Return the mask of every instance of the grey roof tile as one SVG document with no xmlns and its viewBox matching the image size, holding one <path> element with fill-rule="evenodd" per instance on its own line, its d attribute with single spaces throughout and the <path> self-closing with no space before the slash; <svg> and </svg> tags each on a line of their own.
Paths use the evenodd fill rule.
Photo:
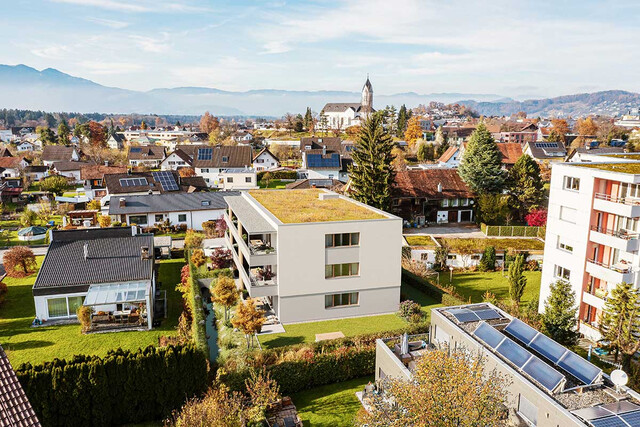
<svg viewBox="0 0 640 427">
<path fill-rule="evenodd" d="M 170 193 L 151 195 L 143 195 L 125 196 L 112 198 L 109 207 L 109 215 L 132 214 L 137 214 L 161 212 L 176 212 L 219 209 L 226 209 L 227 205 L 223 196 L 239 195 L 239 192 L 227 191 L 222 191 L 218 192 L 175 193 Z M 121 198 L 125 199 L 125 206 L 121 208 L 120 203 Z"/>
</svg>

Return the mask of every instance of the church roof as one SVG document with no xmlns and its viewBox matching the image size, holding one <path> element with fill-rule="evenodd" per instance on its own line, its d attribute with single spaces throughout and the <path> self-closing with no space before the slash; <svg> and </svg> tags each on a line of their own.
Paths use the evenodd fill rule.
<svg viewBox="0 0 640 427">
<path fill-rule="evenodd" d="M 361 103 L 327 103 L 322 110 L 326 113 L 331 112 L 343 112 L 350 108 L 357 112 L 361 107 Z"/>
<path fill-rule="evenodd" d="M 373 90 L 372 85 L 370 81 L 368 76 L 367 75 L 367 79 L 363 87 L 363 91 L 365 88 L 368 89 L 371 93 Z"/>
</svg>

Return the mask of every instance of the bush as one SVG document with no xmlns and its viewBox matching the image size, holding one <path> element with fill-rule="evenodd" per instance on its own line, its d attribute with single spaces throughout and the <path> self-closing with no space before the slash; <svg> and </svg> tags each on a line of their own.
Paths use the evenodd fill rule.
<svg viewBox="0 0 640 427">
<path fill-rule="evenodd" d="M 80 322 L 82 332 L 85 332 L 89 330 L 91 325 L 91 318 L 92 308 L 88 306 L 79 306 L 76 311 L 78 321 Z"/>
<path fill-rule="evenodd" d="M 36 260 L 33 251 L 27 247 L 23 246 L 17 246 L 5 252 L 3 259 L 3 263 L 8 276 L 18 278 L 27 276 L 36 270 Z"/>
<path fill-rule="evenodd" d="M 41 423 L 46 426 L 107 426 L 152 421 L 164 418 L 184 403 L 186 399 L 200 394 L 207 388 L 207 357 L 192 345 L 157 348 L 152 346 L 132 352 L 120 349 L 110 352 L 103 358 L 95 356 L 77 355 L 70 361 L 56 359 L 40 365 L 23 364 L 17 369 L 16 373 Z"/>
<path fill-rule="evenodd" d="M 297 172 L 294 170 L 282 170 L 280 171 L 262 171 L 257 173 L 257 180 L 262 181 L 267 173 L 270 175 L 270 179 L 282 180 L 290 179 L 288 180 L 293 180 L 297 179 Z"/>
<path fill-rule="evenodd" d="M 398 313 L 397 311 L 398 316 L 402 317 L 403 319 L 408 320 L 412 315 L 421 313 L 421 305 L 411 300 L 407 300 L 400 303 Z"/>
<path fill-rule="evenodd" d="M 529 260 L 524 268 L 528 271 L 538 271 L 539 269 L 539 265 L 538 261 L 534 260 Z"/>
<path fill-rule="evenodd" d="M 452 306 L 463 305 L 467 302 L 463 300 L 456 297 L 452 295 L 446 293 L 442 295 L 442 299 L 441 304 L 444 306 Z"/>
</svg>

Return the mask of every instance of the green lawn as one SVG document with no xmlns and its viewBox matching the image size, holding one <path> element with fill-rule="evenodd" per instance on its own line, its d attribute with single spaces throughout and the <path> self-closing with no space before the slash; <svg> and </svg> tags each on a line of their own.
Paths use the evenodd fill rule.
<svg viewBox="0 0 640 427">
<path fill-rule="evenodd" d="M 38 363 L 58 358 L 70 358 L 76 354 L 89 354 L 104 355 L 110 350 L 119 347 L 131 350 L 157 344 L 160 335 L 174 335 L 178 317 L 182 309 L 181 295 L 174 289 L 180 278 L 180 270 L 184 263 L 183 258 L 161 261 L 158 274 L 159 289 L 166 289 L 169 301 L 168 318 L 163 321 L 161 326 L 151 331 L 137 332 L 123 332 L 82 335 L 78 324 L 50 326 L 34 328 L 30 326 L 35 314 L 31 290 L 37 274 L 21 279 L 8 278 L 3 279 L 9 289 L 6 302 L 0 309 L 0 343 L 7 352 L 11 363 L 16 367 L 25 362 Z M 37 257 L 39 267 L 43 257 Z"/>
<path fill-rule="evenodd" d="M 471 301 L 475 303 L 482 302 L 482 295 L 488 290 L 493 293 L 499 299 L 509 299 L 509 290 L 507 277 L 504 277 L 502 272 L 470 272 L 458 273 L 453 271 L 453 284 L 459 293 L 466 298 L 471 297 Z M 524 273 L 527 280 L 527 285 L 522 300 L 524 303 L 528 302 L 533 298 L 539 295 L 541 276 L 541 271 L 528 271 Z M 449 285 L 449 272 L 440 272 L 440 279 L 441 284 Z"/>
<path fill-rule="evenodd" d="M 374 378 L 365 377 L 334 384 L 327 385 L 300 392 L 291 396 L 301 418 L 306 426 L 351 426 L 357 413 L 362 406 L 355 395 L 356 392 L 363 390 L 365 385 Z"/>
<path fill-rule="evenodd" d="M 282 334 L 272 334 L 259 336 L 260 343 L 265 348 L 272 348 L 303 343 L 315 343 L 315 335 L 321 333 L 336 332 L 340 331 L 346 336 L 374 333 L 389 330 L 396 330 L 407 326 L 407 322 L 394 314 L 350 318 L 284 325 L 286 332 Z M 407 298 L 419 303 L 423 307 L 423 311 L 429 316 L 431 308 L 439 306 L 438 302 L 413 287 L 403 284 L 401 291 Z"/>
<path fill-rule="evenodd" d="M 275 179 L 269 181 L 268 186 L 267 183 L 263 181 L 259 181 L 258 184 L 260 188 L 277 189 L 282 189 L 286 188 L 286 186 L 287 182 L 280 180 L 275 180 Z"/>
</svg>

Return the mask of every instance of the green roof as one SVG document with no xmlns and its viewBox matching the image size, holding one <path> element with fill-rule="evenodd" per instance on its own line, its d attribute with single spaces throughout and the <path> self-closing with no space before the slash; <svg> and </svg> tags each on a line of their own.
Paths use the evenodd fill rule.
<svg viewBox="0 0 640 427">
<path fill-rule="evenodd" d="M 576 166 L 589 168 L 621 173 L 632 174 L 640 174 L 640 162 L 636 163 L 608 163 L 576 164 Z"/>
<path fill-rule="evenodd" d="M 299 223 L 383 219 L 388 217 L 370 208 L 362 206 L 350 200 L 342 198 L 335 198 L 320 200 L 319 195 L 324 190 L 316 189 L 305 189 L 299 190 L 288 189 L 284 190 L 252 190 L 248 193 L 265 208 L 283 223 Z"/>
</svg>

